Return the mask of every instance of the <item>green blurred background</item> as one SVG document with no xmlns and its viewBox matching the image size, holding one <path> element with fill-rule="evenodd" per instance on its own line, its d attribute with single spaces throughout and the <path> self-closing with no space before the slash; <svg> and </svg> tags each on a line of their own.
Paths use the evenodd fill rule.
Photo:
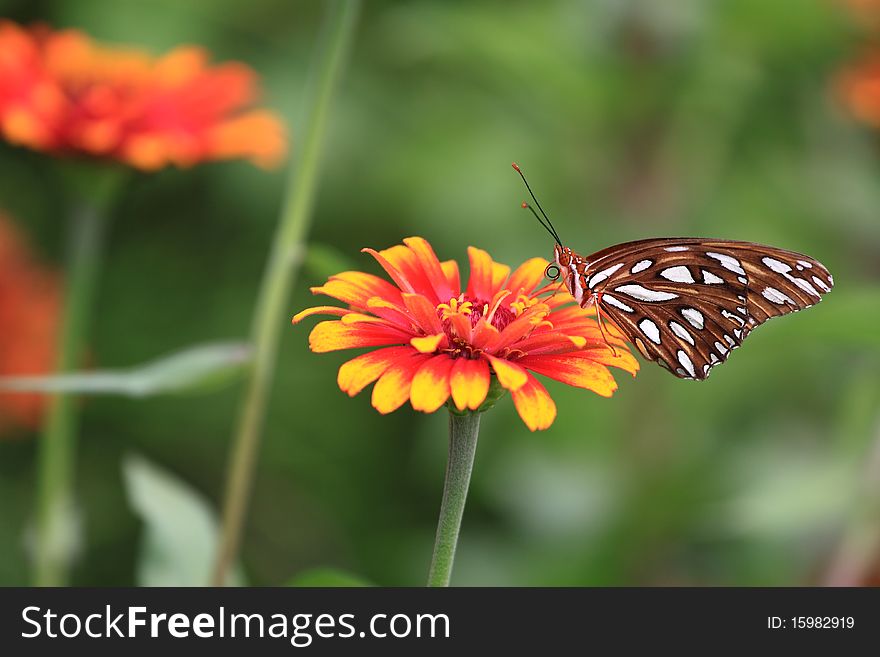
<svg viewBox="0 0 880 657">
<path fill-rule="evenodd" d="M 654 236 L 695 235 L 763 242 L 815 255 L 833 271 L 837 287 L 819 307 L 764 326 L 705 383 L 681 381 L 650 364 L 634 379 L 619 375 L 620 389 L 611 401 L 549 381 L 560 414 L 550 430 L 533 434 L 523 426 L 508 397 L 485 416 L 452 584 L 462 585 L 822 584 L 842 562 L 868 578 L 880 520 L 880 289 L 880 153 L 877 134 L 850 121 L 831 93 L 831 78 L 868 37 L 832 0 L 636 1 L 589 2 L 368 2 L 363 9 L 352 57 L 333 111 L 309 255 L 289 305 L 290 315 L 315 302 L 307 289 L 342 267 L 379 272 L 360 247 L 387 247 L 412 234 L 429 238 L 441 258 L 465 259 L 467 245 L 480 246 L 508 265 L 551 253 L 552 241 L 519 205 L 525 193 L 509 162 L 519 161 L 566 243 L 585 254 L 622 241 Z M 446 456 L 446 417 L 402 410 L 383 418 L 370 407 L 369 391 L 351 400 L 336 386 L 336 368 L 353 354 L 310 354 L 306 325 L 286 328 L 242 554 L 244 577 L 251 584 L 281 584 L 316 566 L 336 567 L 382 585 L 421 585 L 427 577 Z M 91 344 L 92 359 L 105 367 L 131 366 L 198 342 L 244 338 L 282 197 L 285 175 L 234 162 L 139 176 L 131 186 L 114 219 Z M 78 482 L 84 532 L 73 581 L 85 585 L 138 584 L 146 531 L 125 490 L 122 463 L 136 453 L 191 487 L 218 509 L 239 386 L 233 384 L 198 394 L 145 399 L 92 397 L 83 406 Z M 100 41 L 137 45 L 161 52 L 181 43 L 203 44 L 220 60 L 241 59 L 262 75 L 266 103 L 289 119 L 296 159 L 303 88 L 322 19 L 322 3 L 255 0 L 117 2 L 112 0 L 1 1 L 0 14 L 15 20 L 81 28 Z M 2 144 L 0 150 L 0 205 L 17 218 L 47 261 L 63 263 L 63 205 L 47 157 Z M 0 585 L 27 584 L 27 530 L 33 510 L 35 440 L 0 441 Z"/>
</svg>

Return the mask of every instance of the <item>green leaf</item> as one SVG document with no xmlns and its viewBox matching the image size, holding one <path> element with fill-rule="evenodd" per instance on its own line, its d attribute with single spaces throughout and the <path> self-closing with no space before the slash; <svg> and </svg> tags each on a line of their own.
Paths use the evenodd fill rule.
<svg viewBox="0 0 880 657">
<path fill-rule="evenodd" d="M 212 508 L 202 496 L 175 476 L 138 455 L 127 455 L 123 463 L 123 475 L 130 504 L 143 521 L 145 528 L 137 568 L 137 581 L 140 586 L 204 586 L 208 582 L 218 540 L 218 524 Z M 230 575 L 227 585 L 241 585 L 243 580 L 240 569 L 235 568 Z"/>
<path fill-rule="evenodd" d="M 297 587 L 367 587 L 374 585 L 359 576 L 337 569 L 329 567 L 318 567 L 303 572 L 295 576 L 287 582 L 286 586 Z"/>
<path fill-rule="evenodd" d="M 163 394 L 199 391 L 225 383 L 239 375 L 251 358 L 252 350 L 249 344 L 237 342 L 199 345 L 133 368 L 72 373 L 63 375 L 0 377 L 0 391 L 11 392 L 58 392 L 94 395 L 123 395 L 133 397 L 144 397 Z"/>
</svg>

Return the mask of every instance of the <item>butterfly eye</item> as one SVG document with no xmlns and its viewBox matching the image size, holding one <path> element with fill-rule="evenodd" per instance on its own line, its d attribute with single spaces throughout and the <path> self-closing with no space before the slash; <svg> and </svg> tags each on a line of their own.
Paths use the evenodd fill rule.
<svg viewBox="0 0 880 657">
<path fill-rule="evenodd" d="M 561 274 L 559 267 L 555 264 L 552 263 L 547 266 L 545 270 L 544 275 L 551 280 L 557 280 Z"/>
</svg>

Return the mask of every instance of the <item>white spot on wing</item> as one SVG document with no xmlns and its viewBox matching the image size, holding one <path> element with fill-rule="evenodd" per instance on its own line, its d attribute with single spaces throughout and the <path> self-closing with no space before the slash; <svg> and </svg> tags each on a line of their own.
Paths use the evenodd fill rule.
<svg viewBox="0 0 880 657">
<path fill-rule="evenodd" d="M 803 267 L 806 268 L 812 268 L 812 264 L 810 262 L 803 260 L 798 260 L 798 264 Z"/>
<path fill-rule="evenodd" d="M 829 293 L 830 289 L 821 279 L 814 275 L 812 278 L 813 282 L 824 292 Z"/>
<path fill-rule="evenodd" d="M 638 262 L 631 268 L 630 273 L 635 274 L 645 270 L 653 264 L 653 261 L 649 259 L 645 259 Z"/>
<path fill-rule="evenodd" d="M 678 361 L 691 377 L 695 377 L 695 371 L 694 366 L 691 360 L 687 354 L 682 350 L 678 350 L 677 355 Z"/>
<path fill-rule="evenodd" d="M 724 334 L 726 335 L 723 336 L 727 343 L 735 348 L 736 348 L 736 341 L 728 335 Z"/>
<path fill-rule="evenodd" d="M 701 330 L 704 326 L 704 317 L 701 312 L 693 308 L 682 308 L 681 313 L 686 320 L 694 327 Z"/>
<path fill-rule="evenodd" d="M 739 282 L 743 284 L 747 284 L 748 283 L 748 279 L 747 278 L 743 276 L 739 276 L 738 279 Z"/>
<path fill-rule="evenodd" d="M 725 309 L 721 309 L 721 313 L 724 317 L 733 322 L 737 323 L 741 326 L 745 325 L 745 320 L 737 315 Z"/>
<path fill-rule="evenodd" d="M 690 249 L 686 246 L 673 246 L 669 247 L 665 247 L 664 251 L 671 252 L 680 252 L 687 251 Z"/>
<path fill-rule="evenodd" d="M 650 302 L 655 302 L 666 301 L 678 298 L 678 295 L 671 293 L 660 291 L 654 291 L 637 284 L 628 284 L 616 288 L 615 291 L 625 294 L 636 300 Z"/>
<path fill-rule="evenodd" d="M 695 282 L 690 272 L 686 266 L 673 266 L 665 269 L 661 271 L 660 276 L 670 281 L 684 283 L 695 283 Z"/>
<path fill-rule="evenodd" d="M 590 289 L 594 288 L 597 284 L 605 280 L 623 266 L 624 263 L 619 263 L 615 265 L 598 272 L 591 277 L 588 282 L 588 286 Z"/>
<path fill-rule="evenodd" d="M 768 268 L 777 273 L 785 274 L 791 271 L 791 267 L 785 263 L 773 258 L 769 257 L 763 257 L 762 261 Z"/>
<path fill-rule="evenodd" d="M 738 274 L 745 275 L 745 272 L 742 267 L 740 261 L 730 255 L 711 252 L 706 252 L 707 256 L 716 260 L 721 264 L 721 266 L 728 270 Z"/>
<path fill-rule="evenodd" d="M 713 365 L 718 363 L 721 362 L 717 355 L 715 353 L 711 352 L 710 353 L 710 365 Z M 716 343 L 717 347 L 718 343 Z"/>
<path fill-rule="evenodd" d="M 610 305 L 626 312 L 632 313 L 635 312 L 633 308 L 625 304 L 616 298 L 608 294 L 602 294 L 602 301 L 607 303 Z"/>
<path fill-rule="evenodd" d="M 703 278 L 703 282 L 706 284 L 723 284 L 724 280 L 716 275 L 706 270 L 701 270 Z"/>
<path fill-rule="evenodd" d="M 792 299 L 775 288 L 771 287 L 767 287 L 762 292 L 762 296 L 773 303 L 780 304 L 789 303 L 793 305 L 797 305 Z"/>
<path fill-rule="evenodd" d="M 717 340 L 714 344 L 714 345 L 717 351 L 723 356 L 727 353 L 728 349 L 718 341 Z"/>
<path fill-rule="evenodd" d="M 821 296 L 811 284 L 804 279 L 796 277 L 789 276 L 789 279 L 793 281 L 796 285 L 808 293 L 817 297 Z"/>
<path fill-rule="evenodd" d="M 693 345 L 695 344 L 694 339 L 684 326 L 674 321 L 670 321 L 669 326 L 673 333 L 678 337 L 688 342 L 689 344 Z"/>
<path fill-rule="evenodd" d="M 638 324 L 640 329 L 648 339 L 657 344 L 661 344 L 659 329 L 653 321 L 647 318 L 643 318 Z"/>
</svg>

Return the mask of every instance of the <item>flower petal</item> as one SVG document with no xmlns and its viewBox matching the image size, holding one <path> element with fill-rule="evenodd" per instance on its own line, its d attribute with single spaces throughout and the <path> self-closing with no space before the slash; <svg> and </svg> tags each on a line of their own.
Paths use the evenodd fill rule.
<svg viewBox="0 0 880 657">
<path fill-rule="evenodd" d="M 420 294 L 405 294 L 402 295 L 404 304 L 415 322 L 423 332 L 431 334 L 443 332 L 442 324 L 437 314 L 436 306 L 429 301 L 426 297 Z"/>
<path fill-rule="evenodd" d="M 417 292 L 403 272 L 398 269 L 389 260 L 386 256 L 391 249 L 387 249 L 380 252 L 370 248 L 363 248 L 362 252 L 367 253 L 373 256 L 399 288 L 403 291 L 412 293 Z M 406 247 L 399 246 L 399 248 L 409 251 Z"/>
<path fill-rule="evenodd" d="M 445 333 L 441 333 L 420 337 L 415 337 L 410 340 L 410 344 L 418 351 L 421 353 L 431 354 L 436 351 L 441 343 L 445 341 L 446 337 Z"/>
<path fill-rule="evenodd" d="M 561 354 L 533 355 L 520 358 L 517 362 L 524 367 L 566 384 L 590 390 L 606 397 L 610 397 L 617 388 L 617 384 L 606 366 L 591 359 L 587 353 L 582 352 L 575 354 Z"/>
<path fill-rule="evenodd" d="M 454 362 L 450 377 L 450 383 L 451 395 L 458 410 L 463 411 L 466 407 L 474 411 L 485 401 L 490 385 L 490 374 L 488 364 L 483 360 L 474 360 L 463 358 L 458 358 Z"/>
<path fill-rule="evenodd" d="M 453 260 L 448 260 L 440 263 L 442 269 L 452 291 L 451 296 L 458 296 L 461 289 L 460 282 L 460 275 L 457 261 Z"/>
<path fill-rule="evenodd" d="M 385 371 L 378 380 L 373 388 L 371 402 L 374 408 L 382 414 L 387 414 L 397 409 L 409 399 L 411 386 L 414 376 L 421 366 L 432 357 L 412 352 L 409 357 L 398 360 Z"/>
<path fill-rule="evenodd" d="M 489 361 L 498 378 L 500 384 L 507 389 L 513 391 L 525 384 L 528 377 L 527 372 L 519 365 L 510 361 L 484 353 L 484 355 Z"/>
<path fill-rule="evenodd" d="M 379 326 L 372 324 L 364 324 L 346 325 L 338 320 L 320 322 L 314 327 L 309 336 L 309 345 L 312 352 L 320 353 L 351 348 L 383 346 L 406 343 L 410 337 L 401 331 L 384 326 Z"/>
<path fill-rule="evenodd" d="M 447 300 L 459 294 L 458 286 L 452 287 L 437 257 L 430 244 L 424 239 L 420 237 L 410 237 L 403 240 L 404 244 L 415 254 L 424 273 L 433 287 L 436 297 L 440 300 Z"/>
<path fill-rule="evenodd" d="M 494 290 L 492 285 L 493 277 L 492 259 L 486 251 L 473 247 L 468 247 L 468 253 L 470 264 L 470 272 L 466 294 L 474 299 L 488 300 L 493 297 Z"/>
<path fill-rule="evenodd" d="M 528 381 L 522 386 L 511 393 L 515 407 L 521 418 L 531 431 L 543 430 L 551 426 L 556 416 L 556 406 L 549 394 L 544 387 L 536 378 L 528 374 Z"/>
<path fill-rule="evenodd" d="M 428 413 L 432 413 L 445 403 L 450 394 L 450 386 L 449 375 L 455 361 L 446 354 L 442 354 L 433 357 L 422 365 L 413 379 L 410 395 L 411 402 L 414 409 Z"/>
<path fill-rule="evenodd" d="M 627 348 L 620 348 L 616 349 L 616 354 L 604 343 L 593 348 L 568 354 L 573 357 L 588 359 L 607 366 L 613 366 L 623 370 L 635 377 L 640 368 L 639 362 Z"/>
<path fill-rule="evenodd" d="M 528 294 L 541 282 L 544 276 L 544 272 L 548 264 L 547 259 L 535 257 L 525 262 L 512 273 L 505 286 L 506 288 L 511 290 L 514 295 L 521 293 Z"/>
<path fill-rule="evenodd" d="M 331 276 L 323 286 L 310 288 L 313 294 L 324 294 L 335 298 L 347 304 L 361 308 L 366 308 L 368 300 L 373 297 L 382 297 L 391 302 L 400 302 L 400 292 L 388 282 L 378 277 L 365 273 L 352 271 L 348 271 Z"/>
<path fill-rule="evenodd" d="M 301 320 L 313 315 L 320 314 L 335 315 L 342 316 L 352 311 L 348 310 L 350 309 L 333 306 L 318 306 L 316 307 L 308 308 L 296 314 L 292 319 L 292 324 L 298 324 Z"/>
<path fill-rule="evenodd" d="M 413 353 L 411 348 L 404 346 L 398 347 L 388 347 L 363 354 L 343 364 L 338 371 L 337 382 L 341 390 L 353 397 L 378 378 L 391 366 L 400 360 L 404 360 Z"/>
</svg>

